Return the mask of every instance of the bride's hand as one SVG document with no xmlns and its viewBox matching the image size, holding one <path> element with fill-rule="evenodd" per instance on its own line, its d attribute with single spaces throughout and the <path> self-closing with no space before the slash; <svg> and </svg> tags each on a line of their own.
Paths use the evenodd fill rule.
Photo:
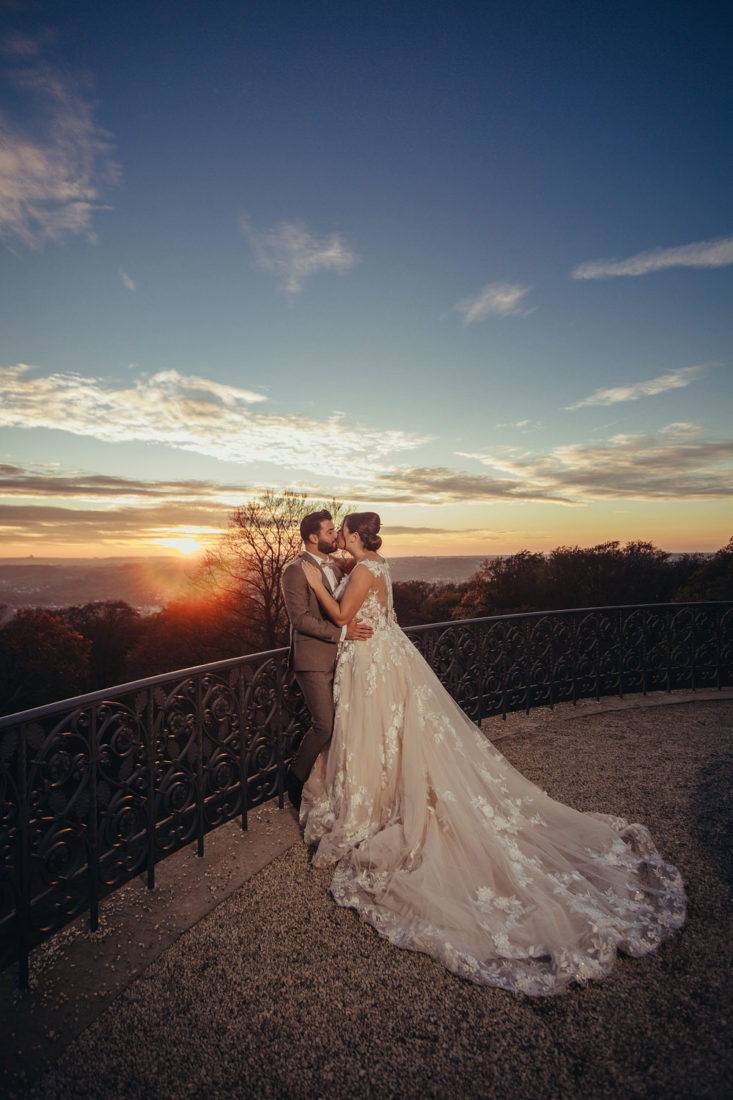
<svg viewBox="0 0 733 1100">
<path fill-rule="evenodd" d="M 303 572 L 310 587 L 315 589 L 319 587 L 323 587 L 323 579 L 321 571 L 313 564 L 309 562 L 304 562 L 302 566 Z"/>
</svg>

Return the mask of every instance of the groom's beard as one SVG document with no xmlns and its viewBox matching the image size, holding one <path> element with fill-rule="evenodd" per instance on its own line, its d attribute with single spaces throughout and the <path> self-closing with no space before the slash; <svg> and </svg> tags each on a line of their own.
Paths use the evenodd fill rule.
<svg viewBox="0 0 733 1100">
<path fill-rule="evenodd" d="M 326 554 L 331 554 L 335 550 L 337 545 L 335 540 L 331 542 L 325 540 L 319 539 L 318 545 L 318 549 L 321 553 Z"/>
</svg>

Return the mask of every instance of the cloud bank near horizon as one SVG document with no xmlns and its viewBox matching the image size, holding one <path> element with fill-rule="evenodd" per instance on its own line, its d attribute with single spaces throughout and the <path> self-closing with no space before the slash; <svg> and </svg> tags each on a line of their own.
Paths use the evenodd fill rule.
<svg viewBox="0 0 733 1100">
<path fill-rule="evenodd" d="M 721 500 L 733 497 L 733 440 L 706 439 L 698 425 L 674 422 L 655 434 L 617 435 L 603 442 L 567 444 L 536 455 L 510 448 L 500 453 L 457 453 L 492 470 L 479 474 L 443 467 L 406 467 L 376 470 L 360 484 L 336 487 L 315 481 L 292 486 L 314 500 L 341 498 L 358 507 L 511 503 L 516 505 L 537 502 L 579 507 L 603 500 Z M 165 531 L 193 530 L 206 535 L 222 529 L 234 507 L 266 490 L 267 486 L 186 479 L 146 480 L 6 463 L 0 465 L 0 532 L 4 542 L 32 547 L 46 542 L 101 544 L 154 541 Z M 385 520 L 385 528 L 402 535 L 470 534 L 473 528 L 392 526 Z"/>
<path fill-rule="evenodd" d="M 3 541 L 20 543 L 32 550 L 42 542 L 73 544 L 96 543 L 155 542 L 163 533 L 174 535 L 179 531 L 208 539 L 223 531 L 234 508 L 266 491 L 264 486 L 231 484 L 193 479 L 165 479 L 154 481 L 55 468 L 47 464 L 27 465 L 0 463 L 0 529 Z M 390 538 L 409 537 L 423 538 L 458 535 L 473 540 L 494 541 L 507 537 L 507 532 L 473 527 L 431 526 L 385 523 L 383 529 Z M 329 492 L 314 484 L 305 495 L 315 503 L 329 498 Z"/>
<path fill-rule="evenodd" d="M 705 439 L 696 425 L 676 422 L 653 434 L 619 434 L 604 442 L 561 445 L 542 455 L 503 453 L 479 453 L 465 455 L 549 494 L 559 495 L 567 502 L 584 503 L 606 499 L 646 500 L 644 501 L 723 499 L 733 497 L 733 439 Z"/>
</svg>

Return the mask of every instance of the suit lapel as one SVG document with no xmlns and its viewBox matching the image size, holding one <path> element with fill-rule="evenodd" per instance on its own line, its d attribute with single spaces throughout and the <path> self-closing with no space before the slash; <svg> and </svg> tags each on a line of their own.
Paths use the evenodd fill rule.
<svg viewBox="0 0 733 1100">
<path fill-rule="evenodd" d="M 322 578 L 325 586 L 329 594 L 333 595 L 333 590 L 330 584 L 328 577 L 323 569 L 321 569 Z M 306 562 L 312 564 L 316 564 L 314 558 L 309 554 L 303 553 L 300 557 L 301 563 Z M 310 589 L 311 598 L 317 605 L 321 609 L 316 596 L 312 589 Z"/>
</svg>

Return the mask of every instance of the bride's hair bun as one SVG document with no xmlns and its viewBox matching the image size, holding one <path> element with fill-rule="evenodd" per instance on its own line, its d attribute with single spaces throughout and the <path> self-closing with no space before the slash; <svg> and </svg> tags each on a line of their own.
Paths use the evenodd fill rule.
<svg viewBox="0 0 733 1100">
<path fill-rule="evenodd" d="M 378 533 L 381 526 L 381 521 L 379 515 L 373 512 L 366 512 L 362 513 L 354 513 L 346 516 L 345 521 L 349 531 L 358 533 L 366 550 L 371 551 L 378 551 L 382 544 L 382 540 Z"/>
</svg>

